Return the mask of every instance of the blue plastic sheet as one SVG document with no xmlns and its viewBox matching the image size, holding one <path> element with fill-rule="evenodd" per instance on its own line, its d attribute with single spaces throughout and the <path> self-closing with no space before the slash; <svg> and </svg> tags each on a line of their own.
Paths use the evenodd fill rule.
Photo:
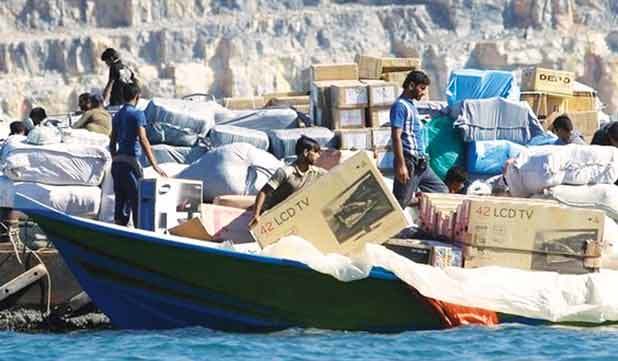
<svg viewBox="0 0 618 361">
<path fill-rule="evenodd" d="M 488 175 L 496 175 L 502 172 L 505 162 L 510 158 L 516 157 L 526 147 L 506 140 L 491 140 L 489 141 L 480 141 L 470 142 L 467 147 L 466 168 L 469 173 Z"/>
<path fill-rule="evenodd" d="M 451 72 L 446 94 L 449 107 L 467 99 L 482 99 L 496 97 L 501 97 L 517 101 L 519 101 L 520 95 L 520 89 L 516 79 L 512 72 L 505 71 L 487 70 L 464 69 Z"/>
</svg>

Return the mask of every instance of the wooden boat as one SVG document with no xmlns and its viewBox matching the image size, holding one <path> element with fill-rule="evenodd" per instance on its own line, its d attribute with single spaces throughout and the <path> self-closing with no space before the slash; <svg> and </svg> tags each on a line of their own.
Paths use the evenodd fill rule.
<svg viewBox="0 0 618 361">
<path fill-rule="evenodd" d="M 445 318 L 442 309 L 435 307 L 435 302 L 425 298 L 390 272 L 380 268 L 374 268 L 367 278 L 352 282 L 340 282 L 331 276 L 314 271 L 302 263 L 222 249 L 205 242 L 127 228 L 70 216 L 28 200 L 31 204 L 22 209 L 40 225 L 64 257 L 65 261 L 83 288 L 117 328 L 156 329 L 201 326 L 219 330 L 247 332 L 266 332 L 294 327 L 379 332 L 398 332 L 408 330 L 443 329 L 454 325 Z M 545 323 L 541 321 L 498 314 L 498 322 Z"/>
</svg>

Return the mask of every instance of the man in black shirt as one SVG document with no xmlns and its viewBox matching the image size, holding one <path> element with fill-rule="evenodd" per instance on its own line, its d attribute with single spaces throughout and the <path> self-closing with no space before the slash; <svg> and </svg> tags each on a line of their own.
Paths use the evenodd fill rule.
<svg viewBox="0 0 618 361">
<path fill-rule="evenodd" d="M 591 142 L 592 145 L 618 146 L 618 122 L 614 121 L 607 124 L 598 129 L 595 133 Z"/>
<path fill-rule="evenodd" d="M 121 62 L 118 52 L 112 48 L 108 48 L 102 53 L 101 60 L 103 61 L 109 66 L 109 72 L 108 81 L 103 91 L 104 102 L 108 103 L 110 106 L 123 105 L 124 103 L 124 89 L 130 84 L 132 84 L 136 81 L 132 70 Z"/>
</svg>

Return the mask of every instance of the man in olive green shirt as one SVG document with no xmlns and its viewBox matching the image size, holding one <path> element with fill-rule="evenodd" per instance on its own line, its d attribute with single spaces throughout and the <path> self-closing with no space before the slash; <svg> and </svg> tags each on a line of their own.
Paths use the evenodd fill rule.
<svg viewBox="0 0 618 361">
<path fill-rule="evenodd" d="M 257 195 L 254 207 L 254 216 L 250 223 L 251 226 L 258 221 L 262 211 L 270 209 L 286 199 L 292 194 L 328 172 L 326 170 L 314 165 L 315 161 L 320 157 L 320 146 L 318 142 L 313 139 L 303 135 L 296 143 L 295 151 L 297 156 L 296 162 L 278 169 L 268 182 Z"/>
<path fill-rule="evenodd" d="M 110 114 L 103 106 L 103 98 L 99 95 L 91 95 L 90 100 L 90 109 L 86 110 L 81 117 L 72 127 L 76 129 L 83 128 L 89 131 L 103 134 L 109 136 L 111 133 L 111 128 L 112 118 Z"/>
</svg>

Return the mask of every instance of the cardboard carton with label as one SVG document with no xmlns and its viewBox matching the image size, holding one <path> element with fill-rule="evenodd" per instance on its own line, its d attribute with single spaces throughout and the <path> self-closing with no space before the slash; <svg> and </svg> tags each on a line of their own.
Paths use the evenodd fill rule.
<svg viewBox="0 0 618 361">
<path fill-rule="evenodd" d="M 408 225 L 404 214 L 391 192 L 386 186 L 374 161 L 364 151 L 357 154 L 333 169 L 327 174 L 293 194 L 287 199 L 263 214 L 258 223 L 251 228 L 251 232 L 262 247 L 272 244 L 289 235 L 297 235 L 309 241 L 321 251 L 327 253 L 349 254 L 361 249 L 366 242 L 382 243 Z"/>
</svg>

